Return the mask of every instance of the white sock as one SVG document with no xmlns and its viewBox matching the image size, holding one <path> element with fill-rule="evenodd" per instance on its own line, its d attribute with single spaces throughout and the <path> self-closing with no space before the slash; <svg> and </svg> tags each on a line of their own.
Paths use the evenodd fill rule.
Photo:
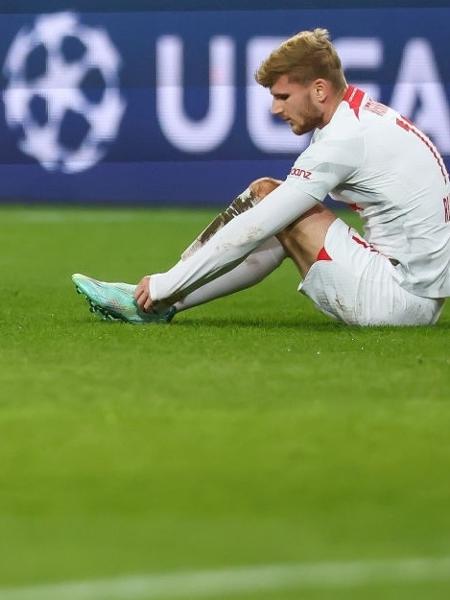
<svg viewBox="0 0 450 600">
<path fill-rule="evenodd" d="M 180 312 L 187 309 L 250 287 L 254 285 L 262 280 L 280 265 L 286 256 L 284 249 L 276 237 L 272 237 L 267 240 L 253 252 L 242 262 L 232 270 L 209 282 L 189 294 L 183 299 L 175 303 L 176 310 Z"/>
</svg>

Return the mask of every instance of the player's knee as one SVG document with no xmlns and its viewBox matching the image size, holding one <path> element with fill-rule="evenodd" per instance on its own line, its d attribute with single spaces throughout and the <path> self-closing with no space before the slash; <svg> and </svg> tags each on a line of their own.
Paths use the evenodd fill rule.
<svg viewBox="0 0 450 600">
<path fill-rule="evenodd" d="M 262 199 L 270 193 L 275 189 L 281 184 L 281 180 L 277 180 L 273 178 L 269 177 L 263 177 L 253 181 L 249 186 L 250 190 L 256 198 Z"/>
</svg>

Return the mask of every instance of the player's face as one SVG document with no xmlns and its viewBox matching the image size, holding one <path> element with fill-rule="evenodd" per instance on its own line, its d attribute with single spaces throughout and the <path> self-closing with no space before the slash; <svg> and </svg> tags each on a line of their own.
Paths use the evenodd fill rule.
<svg viewBox="0 0 450 600">
<path fill-rule="evenodd" d="M 323 110 L 322 106 L 316 99 L 314 92 L 314 82 L 307 85 L 303 85 L 297 82 L 289 81 L 288 75 L 281 75 L 277 80 L 270 90 L 273 97 L 272 106 L 272 113 L 285 121 L 290 125 L 293 132 L 297 135 L 301 135 L 323 125 Z"/>
</svg>

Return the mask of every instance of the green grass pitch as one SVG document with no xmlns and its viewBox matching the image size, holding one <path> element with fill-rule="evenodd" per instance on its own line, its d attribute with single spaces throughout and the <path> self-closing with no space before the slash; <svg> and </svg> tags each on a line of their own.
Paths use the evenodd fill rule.
<svg viewBox="0 0 450 600">
<path fill-rule="evenodd" d="M 214 213 L 210 211 L 1 208 L 0 392 L 0 598 L 13 598 L 4 589 L 27 587 L 56 582 L 95 580 L 119 576 L 269 565 L 446 557 L 450 555 L 450 401 L 449 304 L 435 328 L 351 328 L 331 322 L 296 291 L 299 277 L 288 262 L 257 287 L 178 315 L 170 326 L 133 326 L 96 320 L 70 282 L 71 272 L 82 272 L 101 279 L 135 282 L 146 273 L 167 269 Z M 422 581 L 368 582 L 348 587 L 294 586 L 278 589 L 216 594 L 210 598 L 337 600 L 360 599 L 431 600 L 450 597 L 450 576 Z"/>
</svg>

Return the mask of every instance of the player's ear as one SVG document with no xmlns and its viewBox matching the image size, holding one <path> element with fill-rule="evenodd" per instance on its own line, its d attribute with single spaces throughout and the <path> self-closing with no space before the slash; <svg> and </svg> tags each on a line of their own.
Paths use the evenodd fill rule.
<svg viewBox="0 0 450 600">
<path fill-rule="evenodd" d="M 313 89 L 314 97 L 319 103 L 323 103 L 326 99 L 328 95 L 328 82 L 323 79 L 318 79 L 314 81 Z"/>
</svg>

